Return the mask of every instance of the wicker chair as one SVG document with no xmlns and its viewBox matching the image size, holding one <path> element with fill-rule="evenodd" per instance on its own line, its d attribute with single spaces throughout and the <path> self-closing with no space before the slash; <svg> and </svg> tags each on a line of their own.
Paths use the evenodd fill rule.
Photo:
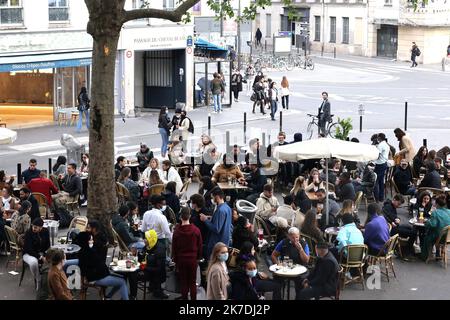
<svg viewBox="0 0 450 320">
<path fill-rule="evenodd" d="M 346 284 L 353 282 L 358 281 L 362 284 L 363 290 L 365 289 L 364 281 L 363 268 L 365 264 L 365 260 L 367 255 L 368 247 L 365 245 L 348 245 L 343 248 L 340 252 L 340 264 L 343 268 L 343 274 L 344 279 L 342 285 L 344 290 Z M 345 280 L 345 273 L 352 269 L 357 269 L 359 273 L 359 276 L 351 279 L 352 280 Z"/>
<path fill-rule="evenodd" d="M 450 226 L 446 226 L 441 232 L 439 236 L 434 245 L 436 249 L 436 253 L 437 252 L 441 253 L 439 257 L 435 256 L 436 260 L 441 260 L 443 261 L 443 265 L 446 270 L 447 266 L 447 255 L 448 247 L 450 244 Z M 429 262 L 433 257 L 433 255 L 432 250 L 429 250 L 429 255 L 425 263 L 429 263 Z"/>
<path fill-rule="evenodd" d="M 49 207 L 47 199 L 45 195 L 41 193 L 35 192 L 32 193 L 32 194 L 35 199 L 36 199 L 39 205 L 39 207 L 40 217 L 43 219 L 47 219 L 49 211 Z"/>
<path fill-rule="evenodd" d="M 7 268 L 10 263 L 14 263 L 14 271 L 16 270 L 21 258 L 21 255 L 22 249 L 19 245 L 17 239 L 18 239 L 18 235 L 16 231 L 10 227 L 9 226 L 5 226 L 5 231 L 7 240 L 9 244 L 9 248 L 11 252 L 15 250 L 15 257 L 14 261 L 9 259 L 10 256 L 7 257 L 5 268 Z"/>
<path fill-rule="evenodd" d="M 312 267 L 314 266 L 317 259 L 317 254 L 315 249 L 317 242 L 316 244 L 316 240 L 315 240 L 311 237 L 302 233 L 300 233 L 300 237 L 304 238 L 308 246 L 309 250 L 309 254 L 310 258 L 308 263 L 308 267 Z"/>
<path fill-rule="evenodd" d="M 395 254 L 395 250 L 398 245 L 398 233 L 390 238 L 380 250 L 377 256 L 369 255 L 367 259 L 369 265 L 374 265 L 379 264 L 381 269 L 382 262 L 384 261 L 385 267 L 385 272 L 381 272 L 386 276 L 389 283 L 389 268 L 396 279 L 396 276 L 394 267 L 393 258 Z"/>
<path fill-rule="evenodd" d="M 94 283 L 89 282 L 86 277 L 82 277 L 82 282 L 81 286 L 80 297 L 79 295 L 80 300 L 86 300 L 87 291 L 89 288 L 93 288 L 97 290 L 100 298 L 101 300 L 105 300 L 105 295 L 106 287 L 97 285 Z"/>
<path fill-rule="evenodd" d="M 125 203 L 129 200 L 131 199 L 130 193 L 128 189 L 122 184 L 118 182 L 116 182 L 116 189 L 118 201 L 118 204 L 121 205 Z"/>
</svg>

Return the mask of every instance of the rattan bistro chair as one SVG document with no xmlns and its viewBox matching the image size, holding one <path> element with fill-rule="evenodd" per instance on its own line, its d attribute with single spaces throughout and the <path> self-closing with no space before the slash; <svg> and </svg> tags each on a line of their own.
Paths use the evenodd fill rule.
<svg viewBox="0 0 450 320">
<path fill-rule="evenodd" d="M 9 264 L 14 263 L 14 271 L 16 270 L 20 260 L 21 259 L 21 255 L 22 249 L 19 245 L 17 239 L 18 239 L 18 235 L 16 231 L 12 228 L 8 226 L 5 226 L 5 230 L 6 236 L 9 246 L 10 252 L 15 252 L 15 259 L 10 261 L 9 257 L 13 255 L 11 253 L 11 255 L 7 257 L 5 268 L 7 268 Z"/>
<path fill-rule="evenodd" d="M 36 199 L 39 205 L 39 207 L 40 217 L 43 219 L 47 219 L 49 211 L 49 207 L 47 199 L 45 195 L 41 193 L 36 192 L 32 192 L 33 197 Z"/>
<path fill-rule="evenodd" d="M 348 245 L 341 249 L 340 254 L 340 264 L 343 268 L 344 279 L 342 285 L 343 290 L 346 284 L 357 281 L 362 284 L 363 290 L 365 289 L 364 280 L 363 268 L 365 264 L 365 260 L 367 255 L 368 247 L 365 245 Z M 360 276 L 354 277 L 350 280 L 345 280 L 345 274 L 352 269 L 357 269 Z"/>
<path fill-rule="evenodd" d="M 436 253 L 440 253 L 439 257 L 435 256 L 436 260 L 441 260 L 443 261 L 443 265 L 446 270 L 447 266 L 447 263 L 448 255 L 447 251 L 450 244 L 450 226 L 448 226 L 442 230 L 439 236 L 434 245 L 436 249 Z M 429 255 L 426 261 L 427 264 L 433 257 L 432 248 L 430 248 L 429 253 Z"/>
<path fill-rule="evenodd" d="M 374 265 L 379 264 L 381 269 L 382 262 L 384 261 L 385 267 L 385 272 L 381 271 L 387 278 L 389 283 L 389 268 L 396 279 L 396 276 L 394 267 L 393 258 L 395 254 L 395 250 L 398 245 L 398 233 L 390 238 L 380 250 L 377 256 L 369 255 L 367 259 L 369 265 Z"/>
</svg>

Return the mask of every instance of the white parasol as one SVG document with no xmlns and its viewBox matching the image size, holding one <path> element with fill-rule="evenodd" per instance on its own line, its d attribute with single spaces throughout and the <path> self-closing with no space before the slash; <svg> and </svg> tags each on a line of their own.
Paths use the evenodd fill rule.
<svg viewBox="0 0 450 320">
<path fill-rule="evenodd" d="M 14 142 L 17 138 L 17 132 L 14 131 L 6 128 L 0 127 L 0 144 L 10 144 Z"/>
</svg>

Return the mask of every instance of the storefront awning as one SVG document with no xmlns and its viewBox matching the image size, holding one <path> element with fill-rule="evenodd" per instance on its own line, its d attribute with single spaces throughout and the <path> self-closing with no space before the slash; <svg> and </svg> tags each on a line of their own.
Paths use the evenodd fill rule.
<svg viewBox="0 0 450 320">
<path fill-rule="evenodd" d="M 214 51 L 228 51 L 228 50 L 224 48 L 209 42 L 203 39 L 199 38 L 197 38 L 196 42 L 195 40 L 195 45 L 198 49 Z"/>
<path fill-rule="evenodd" d="M 78 52 L 47 54 L 26 55 L 18 56 L 0 56 L 0 72 L 6 72 L 26 70 L 43 69 L 84 66 L 92 64 L 92 51 L 85 51 L 83 52 Z"/>
</svg>

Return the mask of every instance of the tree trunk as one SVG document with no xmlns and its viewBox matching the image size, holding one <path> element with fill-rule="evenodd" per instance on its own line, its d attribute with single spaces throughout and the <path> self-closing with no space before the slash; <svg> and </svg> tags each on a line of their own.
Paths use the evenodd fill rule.
<svg viewBox="0 0 450 320">
<path fill-rule="evenodd" d="M 87 28 L 87 32 L 93 36 L 92 72 L 92 84 L 90 118 L 89 143 L 90 160 L 88 186 L 88 217 L 98 220 L 105 228 L 110 239 L 112 235 L 110 228 L 111 214 L 117 210 L 117 202 L 114 167 L 114 94 L 115 62 L 120 31 L 123 23 L 123 7 L 125 0 L 85 0 L 89 13 L 89 20 Z"/>
</svg>

